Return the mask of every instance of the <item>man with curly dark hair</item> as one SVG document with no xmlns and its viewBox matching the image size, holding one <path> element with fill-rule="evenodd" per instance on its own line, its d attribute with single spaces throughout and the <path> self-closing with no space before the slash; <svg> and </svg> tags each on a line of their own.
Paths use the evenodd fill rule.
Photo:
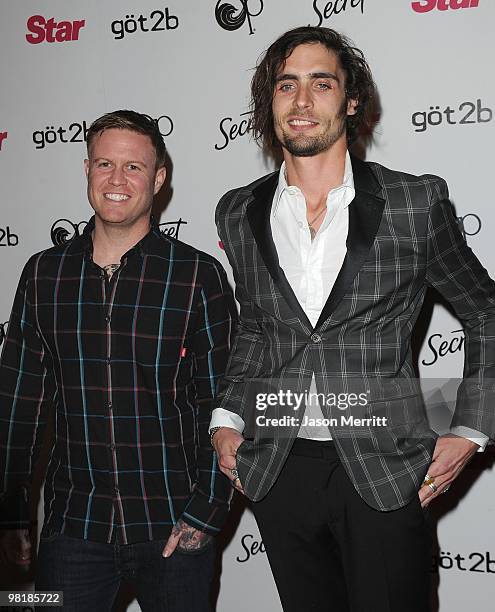
<svg viewBox="0 0 495 612">
<path fill-rule="evenodd" d="M 467 246 L 452 211 L 445 181 L 432 175 L 416 177 L 350 156 L 348 146 L 369 123 L 373 101 L 373 78 L 362 53 L 343 36 L 328 28 L 302 27 L 287 32 L 271 45 L 258 65 L 251 84 L 254 138 L 266 149 L 280 148 L 284 159 L 281 170 L 225 194 L 217 207 L 217 229 L 234 272 L 241 313 L 227 371 L 213 411 L 210 432 L 222 470 L 251 501 L 285 611 L 426 612 L 429 608 L 430 541 L 423 510 L 438 494 L 445 492 L 472 455 L 494 435 L 493 411 L 481 386 L 494 372 L 495 296 L 495 285 Z M 428 286 L 433 286 L 448 300 L 467 329 L 465 380 L 449 435 L 439 437 L 428 426 L 412 359 L 411 336 Z"/>
</svg>

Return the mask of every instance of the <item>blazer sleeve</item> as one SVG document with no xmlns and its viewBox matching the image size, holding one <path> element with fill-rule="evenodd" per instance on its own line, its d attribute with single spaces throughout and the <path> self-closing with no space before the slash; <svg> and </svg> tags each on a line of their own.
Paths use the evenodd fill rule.
<svg viewBox="0 0 495 612">
<path fill-rule="evenodd" d="M 465 339 L 465 356 L 463 380 L 458 390 L 456 408 L 452 423 L 453 427 L 461 426 L 479 431 L 491 438 L 495 437 L 495 283 L 467 244 L 458 224 L 449 199 L 447 185 L 442 179 L 437 179 L 431 194 L 431 204 L 429 213 L 427 239 L 427 283 L 433 287 L 450 303 L 464 327 Z"/>
<path fill-rule="evenodd" d="M 221 380 L 214 408 L 220 408 L 234 413 L 242 418 L 246 409 L 246 382 L 250 379 L 259 377 L 262 371 L 262 360 L 264 348 L 263 332 L 252 301 L 241 282 L 230 245 L 228 228 L 230 205 L 237 195 L 235 191 L 225 194 L 217 206 L 216 215 L 216 221 L 219 237 L 223 244 L 226 254 L 233 269 L 236 285 L 235 295 L 239 305 L 239 320 L 237 328 L 233 336 L 232 346 L 225 374 Z"/>
</svg>

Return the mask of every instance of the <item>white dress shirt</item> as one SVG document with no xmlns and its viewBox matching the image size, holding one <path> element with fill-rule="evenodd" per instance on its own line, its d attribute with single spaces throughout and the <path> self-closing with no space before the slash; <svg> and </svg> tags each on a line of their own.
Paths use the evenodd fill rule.
<svg viewBox="0 0 495 612">
<path fill-rule="evenodd" d="M 330 294 L 343 263 L 346 253 L 346 243 L 349 221 L 348 207 L 355 195 L 352 167 L 349 155 L 347 152 L 343 181 L 341 185 L 328 193 L 325 212 L 320 228 L 312 242 L 307 217 L 307 207 L 305 198 L 301 190 L 295 186 L 287 186 L 285 164 L 280 169 L 278 188 L 275 194 L 270 220 L 272 233 L 280 264 L 292 289 L 313 327 L 315 327 L 321 312 Z M 332 439 L 328 427 L 306 427 L 302 426 L 297 436 L 312 439 L 327 440 Z M 322 418 L 323 414 L 317 401 L 313 400 L 306 407 L 304 416 L 312 418 Z M 309 391 L 310 398 L 316 398 L 317 394 L 314 373 Z M 299 418 L 303 421 L 303 414 L 300 410 Z"/>
<path fill-rule="evenodd" d="M 312 242 L 307 219 L 307 207 L 304 195 L 298 187 L 287 185 L 285 163 L 280 168 L 278 185 L 273 200 L 270 218 L 271 230 L 280 265 L 296 297 L 314 328 L 333 287 L 345 257 L 349 220 L 348 208 L 355 195 L 352 165 L 347 151 L 343 180 L 340 186 L 329 191 L 327 198 L 327 207 L 321 226 Z M 231 427 L 242 433 L 245 423 L 239 415 L 221 408 L 213 410 L 210 429 L 217 426 Z M 467 438 L 480 445 L 480 450 L 484 449 L 489 439 L 483 433 L 464 427 L 456 427 L 451 429 L 452 433 Z M 328 428 L 301 427 L 298 436 L 311 439 L 324 440 L 332 439 Z M 320 406 L 315 402 L 308 405 L 305 412 L 307 416 L 319 418 L 323 417 Z M 314 373 L 309 391 L 312 398 L 317 396 Z"/>
</svg>

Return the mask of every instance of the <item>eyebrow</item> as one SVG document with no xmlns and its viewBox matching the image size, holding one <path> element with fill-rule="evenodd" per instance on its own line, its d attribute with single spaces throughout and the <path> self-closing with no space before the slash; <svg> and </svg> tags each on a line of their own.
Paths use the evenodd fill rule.
<svg viewBox="0 0 495 612">
<path fill-rule="evenodd" d="M 145 162 L 137 160 L 128 160 L 124 163 L 129 164 L 140 165 L 146 168 L 147 168 L 147 164 Z M 96 162 L 104 161 L 111 162 L 112 160 L 108 158 L 102 157 L 98 158 L 94 158 L 93 163 L 98 163 Z"/>
<path fill-rule="evenodd" d="M 307 74 L 311 79 L 326 78 L 334 80 L 338 83 L 340 83 L 340 80 L 336 74 L 329 72 L 313 72 Z M 275 78 L 275 82 L 277 83 L 281 81 L 288 80 L 294 80 L 298 81 L 299 77 L 296 75 L 288 73 L 283 73 Z"/>
</svg>

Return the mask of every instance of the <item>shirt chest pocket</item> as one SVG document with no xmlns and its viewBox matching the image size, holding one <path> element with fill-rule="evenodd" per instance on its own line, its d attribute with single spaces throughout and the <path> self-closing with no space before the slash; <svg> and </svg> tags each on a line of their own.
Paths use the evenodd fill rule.
<svg viewBox="0 0 495 612">
<path fill-rule="evenodd" d="M 141 328 L 137 325 L 132 340 L 132 352 L 137 363 L 150 366 L 176 368 L 178 363 L 183 359 L 189 357 L 187 328 L 185 322 L 179 323 L 168 322 L 165 318 L 155 322 L 155 325 L 150 326 L 148 321 L 145 329 Z"/>
</svg>

